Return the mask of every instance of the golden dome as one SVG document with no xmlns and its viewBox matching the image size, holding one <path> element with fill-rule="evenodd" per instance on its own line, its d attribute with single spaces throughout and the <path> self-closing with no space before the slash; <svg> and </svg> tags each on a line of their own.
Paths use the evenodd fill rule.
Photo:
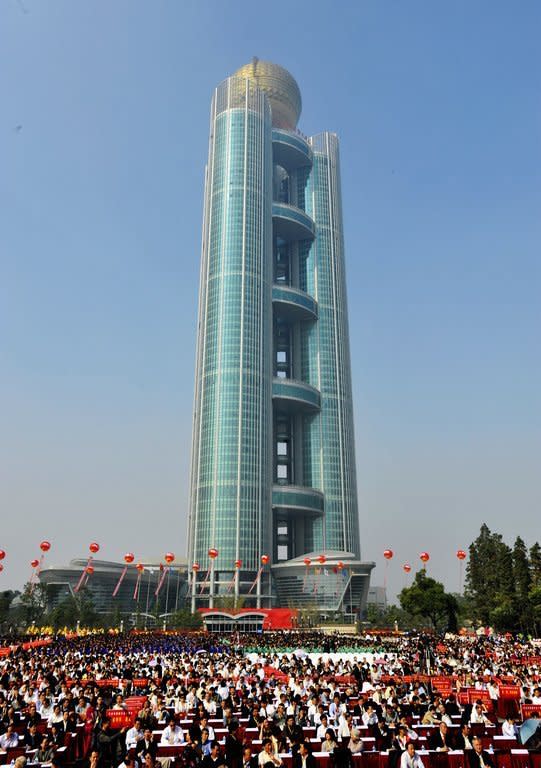
<svg viewBox="0 0 541 768">
<path fill-rule="evenodd" d="M 234 76 L 250 80 L 265 93 L 270 102 L 272 113 L 272 122 L 275 127 L 292 130 L 296 127 L 302 108 L 301 93 L 295 80 L 288 71 L 279 65 L 254 58 L 251 62 L 243 66 L 235 72 Z"/>
</svg>

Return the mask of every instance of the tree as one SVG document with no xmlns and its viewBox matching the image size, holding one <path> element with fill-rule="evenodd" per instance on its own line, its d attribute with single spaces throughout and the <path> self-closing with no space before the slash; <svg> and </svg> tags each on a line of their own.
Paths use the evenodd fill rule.
<svg viewBox="0 0 541 768">
<path fill-rule="evenodd" d="M 471 606 L 473 619 L 485 625 L 496 623 L 501 629 L 503 624 L 515 621 L 512 616 L 516 600 L 514 584 L 512 552 L 499 534 L 492 533 L 486 524 L 482 524 L 478 538 L 469 546 L 469 559 L 466 571 L 466 584 L 465 595 Z"/>
<path fill-rule="evenodd" d="M 516 608 L 517 624 L 524 633 L 532 627 L 532 611 L 530 602 L 531 578 L 530 565 L 528 555 L 528 551 L 522 538 L 518 536 L 515 541 L 512 554 L 513 562 L 513 574 L 516 597 Z"/>
<path fill-rule="evenodd" d="M 530 580 L 529 603 L 532 627 L 534 635 L 538 636 L 541 628 L 541 548 L 538 542 L 535 542 L 530 549 L 529 554 L 529 568 Z"/>
<path fill-rule="evenodd" d="M 34 624 L 42 624 L 46 615 L 48 606 L 49 592 L 47 585 L 37 582 L 32 584 L 27 581 L 20 598 L 20 612 L 19 610 L 20 619 L 26 626 Z"/>
<path fill-rule="evenodd" d="M 76 595 L 76 601 L 78 609 L 78 619 L 81 626 L 90 628 L 95 627 L 100 625 L 100 617 L 95 608 L 92 595 L 88 589 L 83 588 Z"/>
<path fill-rule="evenodd" d="M 49 616 L 49 621 L 54 630 L 57 631 L 65 627 L 73 629 L 76 627 L 79 617 L 79 612 L 76 599 L 71 595 L 60 602 L 51 612 Z"/>
<path fill-rule="evenodd" d="M 396 624 L 400 630 L 415 628 L 415 617 L 398 606 L 394 605 L 390 605 L 383 609 L 374 604 L 368 604 L 367 609 L 366 619 L 374 628 L 385 629 L 394 629 Z"/>
<path fill-rule="evenodd" d="M 51 612 L 49 616 L 49 621 L 55 630 L 67 627 L 74 630 L 78 623 L 83 627 L 91 628 L 99 625 L 100 621 L 99 614 L 95 611 L 92 597 L 88 590 L 84 588 L 74 595 L 70 595 L 60 602 Z"/>
<path fill-rule="evenodd" d="M 7 590 L 0 592 L 0 626 L 4 624 L 8 620 L 10 609 L 11 604 L 14 599 L 19 593 L 13 590 Z"/>
<path fill-rule="evenodd" d="M 237 597 L 234 595 L 220 595 L 215 597 L 214 602 L 214 607 L 223 610 L 234 613 L 236 611 L 244 607 L 245 601 L 245 597 Z"/>
<path fill-rule="evenodd" d="M 180 610 L 168 617 L 168 622 L 169 626 L 180 629 L 190 629 L 194 630 L 202 628 L 203 622 L 202 615 L 196 611 L 193 615 L 189 609 L 185 608 Z"/>
<path fill-rule="evenodd" d="M 539 588 L 541 587 L 541 547 L 539 543 L 535 542 L 530 549 L 529 557 L 530 575 L 532 589 Z"/>
<path fill-rule="evenodd" d="M 412 616 L 429 620 L 435 629 L 456 627 L 456 617 L 458 606 L 456 600 L 452 595 L 445 592 L 443 584 L 427 576 L 423 568 L 416 574 L 413 584 L 408 588 L 404 588 L 400 593 L 399 598 L 402 609 Z"/>
</svg>

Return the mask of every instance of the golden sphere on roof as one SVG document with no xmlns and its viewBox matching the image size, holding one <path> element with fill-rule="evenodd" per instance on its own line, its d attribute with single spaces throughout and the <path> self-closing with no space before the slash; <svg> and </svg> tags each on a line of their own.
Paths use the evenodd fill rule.
<svg viewBox="0 0 541 768">
<path fill-rule="evenodd" d="M 279 65 L 254 58 L 251 62 L 243 66 L 233 74 L 237 77 L 248 79 L 264 92 L 270 102 L 272 113 L 272 122 L 275 127 L 291 130 L 295 129 L 301 113 L 302 105 L 300 90 L 295 80 L 289 72 Z"/>
</svg>

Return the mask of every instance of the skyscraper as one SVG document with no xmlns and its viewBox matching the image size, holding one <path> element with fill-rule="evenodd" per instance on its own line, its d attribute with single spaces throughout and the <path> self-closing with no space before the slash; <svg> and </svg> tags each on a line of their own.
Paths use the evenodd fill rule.
<svg viewBox="0 0 541 768">
<path fill-rule="evenodd" d="M 255 59 L 219 85 L 212 99 L 208 165 L 206 171 L 193 431 L 188 563 L 192 566 L 192 606 L 216 604 L 216 596 L 242 596 L 247 606 L 312 605 L 355 612 L 365 602 L 372 563 L 360 563 L 360 551 L 338 142 L 336 135 L 327 132 L 308 138 L 297 130 L 302 98 L 295 79 L 282 67 Z"/>
</svg>

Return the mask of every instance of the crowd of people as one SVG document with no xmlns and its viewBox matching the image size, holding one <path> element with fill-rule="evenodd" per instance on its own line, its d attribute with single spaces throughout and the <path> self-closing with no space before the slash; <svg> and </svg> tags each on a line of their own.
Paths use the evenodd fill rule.
<svg viewBox="0 0 541 768">
<path fill-rule="evenodd" d="M 316 754 L 327 753 L 336 767 L 352 765 L 355 756 L 371 751 L 388 754 L 389 768 L 423 768 L 424 750 L 443 752 L 460 749 L 467 753 L 470 768 L 488 768 L 495 765 L 493 755 L 486 748 L 487 734 L 498 734 L 520 745 L 521 704 L 541 705 L 541 679 L 540 648 L 533 642 L 511 637 L 439 637 L 425 635 L 359 636 L 346 638 L 305 631 L 219 637 L 203 633 L 134 633 L 54 639 L 51 644 L 33 648 L 15 647 L 0 660 L 0 748 L 22 768 L 26 762 L 58 765 L 77 762 L 95 768 L 170 768 L 174 762 L 193 768 L 277 768 L 290 758 L 293 768 L 316 768 Z M 504 713 L 498 701 L 502 679 L 519 687 L 517 696 Z M 529 749 L 541 748 L 540 729 L 530 726 Z M 442 691 L 433 682 L 445 677 L 453 686 Z M 462 704 L 460 693 L 466 690 L 474 693 Z"/>
</svg>

